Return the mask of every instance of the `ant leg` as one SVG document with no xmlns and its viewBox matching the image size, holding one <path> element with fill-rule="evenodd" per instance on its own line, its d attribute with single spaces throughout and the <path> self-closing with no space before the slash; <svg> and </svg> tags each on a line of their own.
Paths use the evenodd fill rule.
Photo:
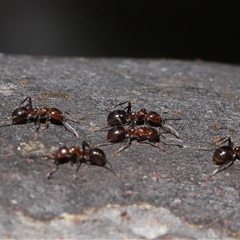
<svg viewBox="0 0 240 240">
<path fill-rule="evenodd" d="M 35 136 L 35 140 L 37 138 L 37 134 L 41 126 L 40 122 L 40 118 L 38 117 L 35 123 L 36 127 Z"/>
<path fill-rule="evenodd" d="M 29 106 L 29 110 L 33 110 L 32 104 L 32 100 L 31 97 L 28 97 L 29 101 L 28 106 Z"/>
<path fill-rule="evenodd" d="M 175 138 L 167 138 L 163 135 L 160 135 L 165 138 L 163 139 L 169 140 L 174 142 L 172 143 L 168 143 L 161 140 L 162 143 L 166 145 L 170 145 L 182 147 L 183 149 L 183 145 L 181 143 L 183 143 L 183 140 Z M 179 143 L 177 143 L 178 141 Z"/>
<path fill-rule="evenodd" d="M 46 116 L 46 119 L 44 127 L 41 129 L 42 131 L 48 128 L 49 126 L 49 122 L 50 116 L 48 113 Z M 41 117 L 41 116 L 38 117 L 39 123 L 40 125 Z"/>
<path fill-rule="evenodd" d="M 104 167 L 110 171 L 116 176 L 118 177 L 118 176 L 115 172 L 111 164 L 107 159 L 106 162 L 107 164 L 108 162 L 109 167 L 105 166 Z"/>
<path fill-rule="evenodd" d="M 58 170 L 58 164 L 55 163 L 51 166 L 53 167 L 50 167 L 47 173 L 47 179 L 50 179 L 51 175 Z"/>
<path fill-rule="evenodd" d="M 41 126 L 40 119 L 38 116 L 35 123 L 36 127 L 36 132 L 38 132 Z"/>
<path fill-rule="evenodd" d="M 119 106 L 121 106 L 127 103 L 128 103 L 128 106 L 124 109 L 128 109 L 131 110 L 131 105 L 130 101 L 125 101 L 123 102 L 118 104 L 113 107 L 115 108 Z"/>
<path fill-rule="evenodd" d="M 94 145 L 93 144 L 93 148 L 96 148 L 104 146 L 112 145 L 115 143 L 111 142 L 104 142 L 106 143 L 102 143 Z"/>
<path fill-rule="evenodd" d="M 74 176 L 74 182 L 77 178 L 77 171 L 78 173 L 80 166 L 81 168 L 82 163 L 80 160 L 79 164 L 77 160 L 76 164 L 76 168 Z"/>
<path fill-rule="evenodd" d="M 114 106 L 114 109 L 119 106 L 121 106 L 127 103 L 129 104 L 123 109 L 126 110 L 127 108 L 127 114 L 130 114 L 131 112 L 131 102 L 130 101 L 126 101 L 121 103 L 120 103 Z"/>
<path fill-rule="evenodd" d="M 91 133 L 99 131 L 103 131 L 106 130 L 104 131 L 110 130 L 108 129 L 114 126 L 108 125 L 106 126 L 98 129 L 90 130 L 89 129 L 89 133 Z M 128 124 L 128 120 L 124 125 L 122 122 L 120 118 L 118 117 L 119 118 L 115 118 L 115 120 L 118 120 L 118 124 L 114 124 L 120 126 L 124 126 Z M 132 121 L 129 126 L 128 129 L 130 129 L 134 127 L 135 126 L 135 122 Z"/>
<path fill-rule="evenodd" d="M 3 125 L 0 125 L 0 129 L 2 127 L 16 125 L 13 123 L 3 124 L 4 122 L 4 121 L 0 123 L 1 124 Z"/>
<path fill-rule="evenodd" d="M 77 138 L 79 138 L 79 135 L 75 129 L 68 123 L 67 122 L 64 116 L 62 123 L 63 125 L 68 131 L 73 133 L 76 137 Z"/>
<path fill-rule="evenodd" d="M 85 141 L 82 142 L 82 148 L 84 152 L 86 149 L 87 146 L 90 150 L 91 149 L 90 145 Z"/>
<path fill-rule="evenodd" d="M 220 166 L 216 169 L 214 171 L 211 175 L 206 178 L 207 181 L 209 179 L 218 173 L 225 170 L 226 169 L 232 166 L 235 160 L 233 160 L 228 164 L 230 165 L 222 165 Z"/>
<path fill-rule="evenodd" d="M 19 105 L 20 108 L 27 100 L 29 100 L 30 97 L 29 96 L 25 98 Z M 28 103 L 25 107 L 29 106 L 29 103 Z"/>
<path fill-rule="evenodd" d="M 144 120 L 144 127 L 147 127 L 148 123 L 147 117 L 145 115 Z"/>
<path fill-rule="evenodd" d="M 66 111 L 64 112 L 63 113 L 64 117 L 66 114 L 70 116 L 71 117 L 73 122 L 80 123 L 80 120 L 82 120 L 77 117 Z M 67 120 L 66 116 L 65 119 L 66 120 Z M 70 119 L 69 118 L 69 120 L 70 120 Z"/>
<path fill-rule="evenodd" d="M 136 123 L 135 119 L 134 121 L 131 121 L 128 127 L 128 130 L 135 128 L 136 124 Z"/>
<path fill-rule="evenodd" d="M 131 103 L 132 102 L 128 101 L 128 106 L 124 109 L 127 109 L 127 114 L 130 114 L 131 112 Z"/>
<path fill-rule="evenodd" d="M 120 148 L 114 153 L 114 156 L 117 156 L 120 152 L 124 150 L 130 146 L 132 141 L 130 139 L 127 143 L 127 144 L 124 145 Z"/>
<path fill-rule="evenodd" d="M 20 108 L 28 99 L 28 104 L 25 105 L 25 107 L 29 107 L 30 112 L 32 109 L 33 111 L 32 102 L 31 96 L 30 98 L 29 96 L 25 98 L 19 105 Z"/>
<path fill-rule="evenodd" d="M 216 142 L 214 144 L 219 147 L 220 146 L 224 144 L 226 142 L 228 142 L 228 147 L 234 147 L 234 145 L 230 137 L 225 137 L 223 138 L 222 138 Z"/>
<path fill-rule="evenodd" d="M 35 139 L 37 138 L 37 134 L 39 130 L 40 132 L 41 122 L 41 116 L 38 116 L 36 119 L 35 126 L 36 124 Z M 49 115 L 46 116 L 46 121 L 44 126 L 42 127 L 41 131 L 42 131 L 48 128 L 49 126 Z"/>
<path fill-rule="evenodd" d="M 228 147 L 232 147 L 233 149 L 234 145 L 230 137 L 224 137 L 216 141 L 213 141 L 212 139 L 212 143 L 210 143 L 208 147 L 198 147 L 199 150 L 205 150 L 207 151 L 212 150 L 216 150 L 215 148 L 211 149 L 210 150 L 210 146 L 214 145 L 218 147 L 219 147 L 225 143 L 226 142 L 228 142 Z"/>
<path fill-rule="evenodd" d="M 108 130 L 109 126 L 106 126 L 101 128 L 90 130 L 89 129 L 89 133 L 92 133 L 105 130 Z"/>
<path fill-rule="evenodd" d="M 165 131 L 170 133 L 177 137 L 178 138 L 179 138 L 179 134 L 175 129 L 168 125 L 164 124 L 163 126 L 162 124 L 162 127 Z"/>
<path fill-rule="evenodd" d="M 156 147 L 160 149 L 160 150 L 164 152 L 167 151 L 158 144 L 159 143 L 153 142 L 149 142 L 141 141 L 143 142 L 138 142 L 142 144 L 143 143 L 144 144 L 148 144 L 154 147 Z"/>
</svg>

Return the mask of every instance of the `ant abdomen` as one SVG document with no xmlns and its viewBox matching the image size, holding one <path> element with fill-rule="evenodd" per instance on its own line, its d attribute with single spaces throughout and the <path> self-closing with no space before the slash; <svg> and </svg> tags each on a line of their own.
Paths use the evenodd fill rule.
<svg viewBox="0 0 240 240">
<path fill-rule="evenodd" d="M 125 111 L 123 110 L 115 110 L 113 111 L 108 115 L 107 120 L 108 125 L 113 126 L 121 124 L 125 124 L 127 121 L 126 122 L 127 116 L 127 115 Z"/>
<path fill-rule="evenodd" d="M 15 124 L 23 124 L 27 123 L 29 111 L 28 110 L 26 107 L 20 107 L 16 109 L 15 109 L 12 114 L 12 123 Z"/>
<path fill-rule="evenodd" d="M 231 161 L 232 161 L 232 157 L 234 156 L 234 152 L 233 149 L 228 146 L 225 146 L 221 147 L 215 150 L 213 157 L 213 163 L 217 165 L 220 165 L 224 163 L 225 164 Z"/>
<path fill-rule="evenodd" d="M 123 126 L 117 126 L 113 127 L 108 131 L 107 140 L 110 142 L 120 142 L 126 139 L 126 134 L 125 130 Z"/>
<path fill-rule="evenodd" d="M 92 148 L 90 155 L 91 155 L 90 162 L 91 164 L 99 166 L 105 166 L 106 164 L 106 158 L 105 154 L 102 150 L 98 148 L 94 148 L 93 150 Z"/>
</svg>

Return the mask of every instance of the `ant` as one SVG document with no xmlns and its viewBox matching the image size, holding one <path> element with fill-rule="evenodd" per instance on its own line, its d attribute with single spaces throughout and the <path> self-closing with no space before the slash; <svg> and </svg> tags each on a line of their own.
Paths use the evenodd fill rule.
<svg viewBox="0 0 240 240">
<path fill-rule="evenodd" d="M 130 101 L 126 101 L 116 105 L 115 107 L 123 105 L 127 103 L 127 106 L 122 110 L 114 110 L 110 112 L 107 118 L 107 122 L 108 126 L 125 125 L 130 125 L 130 129 L 132 126 L 139 125 L 146 125 L 147 124 L 151 126 L 163 128 L 166 132 L 170 132 L 178 138 L 179 138 L 179 133 L 174 129 L 170 126 L 165 124 L 165 122 L 163 119 L 157 112 L 153 111 L 147 112 L 148 111 L 144 108 L 143 107 L 140 111 L 134 112 L 132 112 L 132 108 L 131 103 Z"/>
<path fill-rule="evenodd" d="M 130 142 L 135 139 L 140 142 L 141 141 L 149 140 L 149 143 L 152 145 L 157 146 L 153 143 L 160 142 L 160 138 L 158 132 L 153 128 L 144 126 L 142 127 L 136 128 L 132 128 L 127 130 L 122 126 L 113 126 L 108 132 L 107 136 L 107 140 L 110 142 L 114 142 L 114 143 L 123 141 L 129 138 Z"/>
<path fill-rule="evenodd" d="M 125 140 L 128 140 L 127 144 L 123 146 L 117 151 L 116 151 L 114 155 L 116 155 L 122 151 L 130 146 L 133 140 L 137 140 L 137 142 L 139 142 L 149 144 L 162 150 L 162 151 L 166 151 L 158 144 L 160 141 L 160 136 L 156 129 L 155 129 L 151 127 L 143 126 L 136 128 L 131 128 L 126 130 L 123 126 L 119 125 L 120 126 L 113 126 L 108 132 L 107 137 L 107 141 L 113 143 L 121 142 Z M 148 143 L 143 141 L 148 140 Z"/>
<path fill-rule="evenodd" d="M 236 147 L 234 147 L 234 143 L 232 141 L 230 137 L 226 137 L 221 139 L 216 143 L 220 143 L 218 148 L 215 151 L 213 155 L 213 159 L 212 160 L 214 164 L 219 165 L 219 167 L 208 177 L 206 178 L 208 179 L 212 177 L 218 173 L 232 166 L 233 164 L 236 160 L 240 160 L 240 146 Z M 220 146 L 226 142 L 228 142 L 228 145 L 226 146 Z"/>
<path fill-rule="evenodd" d="M 45 127 L 48 128 L 49 124 L 49 122 L 55 124 L 62 124 L 67 130 L 71 132 L 78 138 L 79 138 L 79 136 L 75 129 L 67 123 L 67 120 L 64 114 L 67 114 L 73 118 L 69 112 L 62 112 L 56 108 L 33 108 L 32 103 L 32 98 L 28 96 L 20 103 L 19 107 L 12 112 L 12 123 L 10 124 L 5 125 L 1 126 L 0 127 L 13 125 L 18 124 L 26 124 L 32 122 L 34 122 L 36 126 L 36 132 L 38 132 L 40 128 L 40 123 L 45 123 Z M 77 119 L 76 122 L 80 122 L 78 121 L 80 120 L 75 117 L 74 118 Z M 26 102 L 28 103 L 24 106 L 22 105 Z"/>
<path fill-rule="evenodd" d="M 121 124 L 130 124 L 134 121 L 137 125 L 141 125 L 146 121 L 150 124 L 148 125 L 156 126 L 160 126 L 165 123 L 164 121 L 158 113 L 153 111 L 149 112 L 147 112 L 145 108 L 144 108 L 137 112 L 132 112 L 132 108 L 131 103 L 130 101 L 127 101 L 120 103 L 113 107 L 115 108 L 119 106 L 123 105 L 127 103 L 127 106 L 122 110 L 114 110 L 108 115 L 107 120 L 108 125 L 113 126 Z"/>
<path fill-rule="evenodd" d="M 92 148 L 86 141 L 82 141 L 82 149 L 79 148 L 74 146 L 72 147 L 68 147 L 64 146 L 59 148 L 55 153 L 53 156 L 49 156 L 48 159 L 54 159 L 54 163 L 52 167 L 48 170 L 47 177 L 49 179 L 53 173 L 57 171 L 58 169 L 58 165 L 70 162 L 72 164 L 70 165 L 76 164 L 75 176 L 75 180 L 78 171 L 82 163 L 99 166 L 100 167 L 104 167 L 111 171 L 113 174 L 117 176 L 112 167 L 110 162 L 108 161 L 107 160 L 105 154 L 101 149 L 97 148 Z M 109 168 L 105 165 L 108 163 L 110 167 Z"/>
</svg>

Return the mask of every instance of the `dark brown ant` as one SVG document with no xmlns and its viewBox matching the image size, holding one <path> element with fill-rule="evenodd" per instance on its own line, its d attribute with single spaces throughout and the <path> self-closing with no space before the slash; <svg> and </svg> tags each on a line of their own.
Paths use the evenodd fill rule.
<svg viewBox="0 0 240 240">
<path fill-rule="evenodd" d="M 160 142 L 160 137 L 156 129 L 149 127 L 144 126 L 136 128 L 127 129 L 127 130 L 122 126 L 114 126 L 108 131 L 107 138 L 108 142 L 113 143 L 121 142 L 125 140 L 128 140 L 127 144 L 123 146 L 117 151 L 116 151 L 114 155 L 116 155 L 122 151 L 130 146 L 132 141 L 135 140 L 142 143 L 146 143 L 165 151 L 158 143 Z M 148 140 L 148 143 L 143 141 Z"/>
<path fill-rule="evenodd" d="M 163 119 L 157 112 L 153 111 L 147 112 L 148 111 L 144 108 L 143 107 L 140 111 L 134 112 L 132 112 L 131 102 L 127 101 L 116 105 L 114 108 L 123 105 L 127 103 L 127 106 L 122 110 L 114 110 L 110 112 L 107 118 L 107 122 L 108 126 L 125 125 L 130 125 L 130 129 L 136 125 L 148 125 L 156 127 L 160 127 L 167 132 L 169 132 L 176 136 L 179 139 L 179 135 L 177 131 L 170 126 L 165 124 L 165 122 Z"/>
<path fill-rule="evenodd" d="M 232 141 L 230 137 L 226 137 L 221 139 L 215 144 L 219 145 L 219 146 L 214 152 L 212 161 L 215 164 L 220 166 L 208 177 L 206 178 L 208 179 L 212 177 L 218 173 L 232 166 L 233 164 L 236 160 L 240 160 L 240 146 L 236 147 L 234 147 L 234 143 Z M 228 142 L 228 145 L 226 146 L 221 146 L 223 143 Z"/>
<path fill-rule="evenodd" d="M 141 125 L 145 122 L 147 121 L 149 125 L 158 126 L 160 126 L 165 123 L 164 121 L 158 113 L 153 111 L 149 112 L 147 112 L 145 108 L 144 108 L 137 112 L 132 112 L 132 109 L 131 102 L 127 101 L 120 103 L 113 107 L 115 108 L 119 106 L 123 105 L 127 103 L 127 106 L 122 110 L 114 110 L 110 112 L 107 118 L 107 123 L 109 126 L 113 126 L 121 124 L 126 124 L 128 125 L 133 123 L 134 121 L 136 125 Z"/>
<path fill-rule="evenodd" d="M 74 146 L 72 147 L 68 147 L 64 146 L 58 149 L 54 155 L 47 158 L 50 159 L 54 159 L 54 163 L 52 167 L 49 170 L 47 174 L 47 178 L 49 179 L 52 174 L 58 170 L 58 165 L 61 164 L 67 163 L 71 163 L 71 165 L 76 164 L 75 176 L 75 180 L 78 171 L 82 163 L 99 166 L 100 167 L 104 167 L 109 170 L 115 175 L 117 176 L 112 167 L 110 162 L 108 161 L 107 160 L 104 151 L 98 148 L 92 148 L 86 141 L 82 141 L 82 149 L 79 148 Z M 109 168 L 105 165 L 108 163 L 110 167 Z"/>
<path fill-rule="evenodd" d="M 13 125 L 18 124 L 25 124 L 29 123 L 34 122 L 36 126 L 36 131 L 37 133 L 40 128 L 40 124 L 45 122 L 45 126 L 46 128 L 49 126 L 49 122 L 55 124 L 62 124 L 67 130 L 71 132 L 78 138 L 79 136 L 75 129 L 67 123 L 67 118 L 66 120 L 65 114 L 67 114 L 73 118 L 69 112 L 62 112 L 56 108 L 33 108 L 32 103 L 32 98 L 28 96 L 20 103 L 19 107 L 12 112 L 12 123 L 10 124 L 5 125 L 1 126 L 0 127 Z M 26 102 L 28 103 L 24 106 L 22 105 Z M 75 117 L 74 117 L 75 120 L 77 118 Z M 79 118 L 78 121 L 76 120 L 78 122 L 79 122 Z"/>
</svg>

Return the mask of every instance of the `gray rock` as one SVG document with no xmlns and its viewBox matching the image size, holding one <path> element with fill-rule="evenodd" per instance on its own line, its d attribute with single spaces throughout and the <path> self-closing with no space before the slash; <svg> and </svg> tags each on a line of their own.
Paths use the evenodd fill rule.
<svg viewBox="0 0 240 240">
<path fill-rule="evenodd" d="M 82 238 L 117 239 L 121 238 L 156 239 L 213 239 L 240 238 L 239 163 L 206 181 L 206 177 L 217 167 L 212 162 L 213 151 L 201 151 L 198 147 L 209 147 L 212 141 L 229 135 L 237 146 L 240 141 L 238 132 L 240 111 L 239 103 L 240 89 L 240 68 L 235 66 L 197 61 L 193 62 L 161 59 L 109 59 L 63 58 L 20 56 L 12 56 L 0 54 L 1 77 L 0 81 L 1 101 L 0 107 L 2 124 L 11 122 L 11 113 L 27 95 L 32 97 L 34 107 L 53 107 L 70 112 L 82 120 L 80 124 L 69 122 L 80 134 L 80 139 L 76 139 L 72 133 L 66 130 L 63 126 L 51 124 L 48 129 L 39 132 L 35 140 L 35 123 L 4 127 L 0 128 L 0 197 L 0 210 L 1 216 L 0 237 L 12 239 L 51 238 Z M 134 141 L 129 148 L 114 156 L 115 151 L 121 147 L 122 143 L 102 147 L 119 178 L 106 169 L 94 166 L 82 165 L 78 173 L 78 180 L 73 181 L 74 171 L 69 164 L 60 165 L 58 171 L 48 180 L 46 176 L 48 169 L 52 164 L 52 160 L 47 160 L 41 157 L 54 152 L 59 147 L 64 145 L 81 147 L 81 143 L 84 139 L 90 144 L 98 144 L 106 141 L 106 131 L 90 132 L 92 130 L 106 126 L 107 108 L 110 112 L 115 104 L 131 100 L 134 112 L 144 107 L 148 110 L 160 113 L 167 123 L 179 132 L 184 148 L 160 143 L 165 152 L 146 144 L 141 144 Z M 163 142 L 174 137 L 169 134 L 164 134 L 165 138 L 161 135 Z"/>
</svg>

